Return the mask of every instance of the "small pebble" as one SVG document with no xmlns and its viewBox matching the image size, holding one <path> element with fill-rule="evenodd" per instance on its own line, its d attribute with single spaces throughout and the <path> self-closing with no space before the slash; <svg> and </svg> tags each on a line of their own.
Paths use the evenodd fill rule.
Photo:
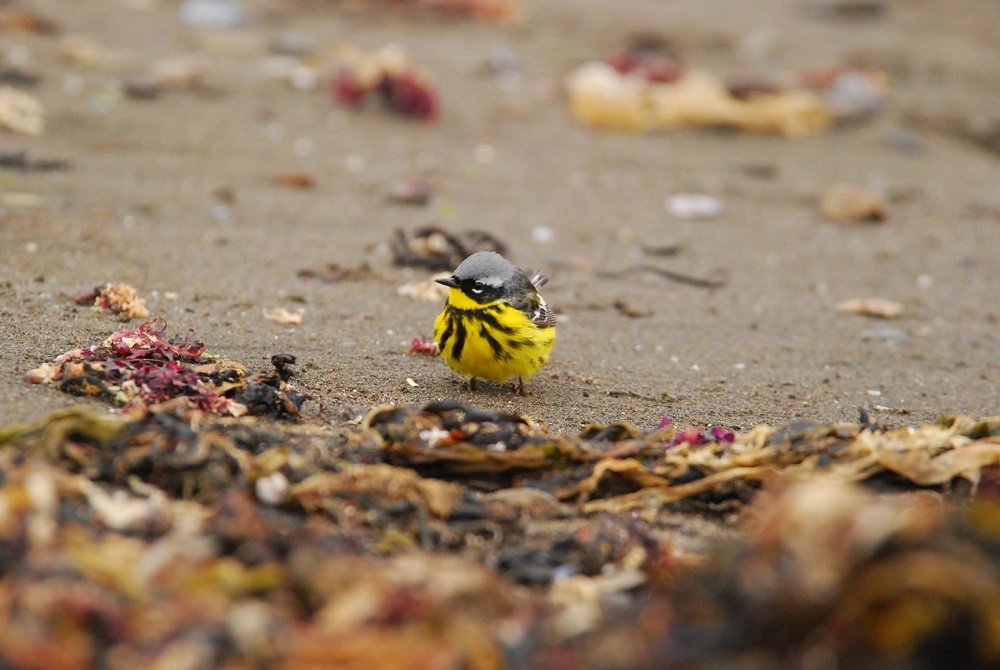
<svg viewBox="0 0 1000 670">
<path fill-rule="evenodd" d="M 873 329 L 866 329 L 860 333 L 861 340 L 875 340 L 895 342 L 904 342 L 909 340 L 909 335 L 900 329 L 890 328 L 877 328 Z"/>
<path fill-rule="evenodd" d="M 320 41 L 314 36 L 303 33 L 286 30 L 278 32 L 272 39 L 270 45 L 271 52 L 278 55 L 301 57 L 316 51 L 320 45 Z"/>
<path fill-rule="evenodd" d="M 887 131 L 884 137 L 885 141 L 889 147 L 900 152 L 913 153 L 918 153 L 922 152 L 926 149 L 926 145 L 923 139 L 916 133 L 900 128 L 894 128 Z"/>
<path fill-rule="evenodd" d="M 819 212 L 826 218 L 833 221 L 846 223 L 853 222 L 879 222 L 885 220 L 888 215 L 883 197 L 872 189 L 845 183 L 835 183 L 827 188 L 822 194 L 819 204 Z"/>
<path fill-rule="evenodd" d="M 421 206 L 428 204 L 433 193 L 433 186 L 425 180 L 419 179 L 404 179 L 396 182 L 392 185 L 387 193 L 386 197 L 389 202 L 399 204 Z"/>
<path fill-rule="evenodd" d="M 847 71 L 836 77 L 824 96 L 826 103 L 836 119 L 841 122 L 862 120 L 872 116 L 881 110 L 884 105 L 886 96 L 881 83 L 868 72 L 860 71 Z"/>
<path fill-rule="evenodd" d="M 363 171 L 367 166 L 367 160 L 364 155 L 353 153 L 345 157 L 344 165 L 347 170 L 352 173 L 358 173 Z"/>
<path fill-rule="evenodd" d="M 900 302 L 880 297 L 871 297 L 867 298 L 856 298 L 840 301 L 836 306 L 837 311 L 842 312 L 889 319 L 897 317 L 903 312 L 903 306 Z"/>
<path fill-rule="evenodd" d="M 721 215 L 724 210 L 724 204 L 718 199 L 704 194 L 688 193 L 680 193 L 668 197 L 665 202 L 665 207 L 668 213 L 675 217 L 688 220 L 713 218 Z"/>
<path fill-rule="evenodd" d="M 191 26 L 206 28 L 223 29 L 240 27 L 245 19 L 245 12 L 239 0 L 185 0 L 179 10 L 179 16 L 182 23 Z"/>
<path fill-rule="evenodd" d="M 545 244 L 552 243 L 555 238 L 555 232 L 550 226 L 538 226 L 533 230 L 532 235 L 533 240 L 538 243 Z"/>
<path fill-rule="evenodd" d="M 279 471 L 265 477 L 258 479 L 255 483 L 255 490 L 258 500 L 266 504 L 273 505 L 277 505 L 284 501 L 289 485 L 289 481 L 285 475 Z"/>
<path fill-rule="evenodd" d="M 888 0 L 803 0 L 806 6 L 814 10 L 836 15 L 855 18 L 873 18 L 881 15 L 885 12 Z"/>
<path fill-rule="evenodd" d="M 474 148 L 473 153 L 474 160 L 478 163 L 483 164 L 491 164 L 496 160 L 497 150 L 495 146 L 487 143 L 480 143 Z"/>
</svg>

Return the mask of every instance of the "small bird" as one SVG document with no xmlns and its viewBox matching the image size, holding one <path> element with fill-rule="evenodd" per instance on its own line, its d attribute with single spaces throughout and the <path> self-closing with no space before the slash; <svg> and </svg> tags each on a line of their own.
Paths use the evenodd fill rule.
<svg viewBox="0 0 1000 670">
<path fill-rule="evenodd" d="M 536 289 L 547 283 L 548 277 L 538 272 L 527 273 L 494 251 L 480 251 L 466 258 L 457 268 L 451 277 L 435 281 L 451 288 L 442 311 L 435 320 L 434 337 L 442 356 L 453 370 L 467 378 L 471 389 L 475 389 L 476 378 L 482 378 L 501 383 L 517 376 L 517 392 L 523 395 L 525 384 L 547 363 L 556 338 L 556 317 Z"/>
</svg>

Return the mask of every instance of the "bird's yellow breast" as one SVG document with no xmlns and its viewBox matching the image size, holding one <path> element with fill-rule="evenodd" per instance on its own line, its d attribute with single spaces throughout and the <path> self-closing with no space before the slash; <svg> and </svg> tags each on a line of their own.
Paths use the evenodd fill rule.
<svg viewBox="0 0 1000 670">
<path fill-rule="evenodd" d="M 434 336 L 442 356 L 458 374 L 500 382 L 517 377 L 526 382 L 546 364 L 554 344 L 556 335 L 554 327 L 540 328 L 520 310 L 503 301 L 481 304 L 471 299 L 460 290 L 452 288 L 444 308 L 435 321 Z"/>
</svg>

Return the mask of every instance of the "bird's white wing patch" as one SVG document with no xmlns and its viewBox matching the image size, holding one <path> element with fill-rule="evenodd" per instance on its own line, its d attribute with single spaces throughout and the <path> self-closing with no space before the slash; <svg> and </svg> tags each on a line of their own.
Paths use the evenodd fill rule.
<svg viewBox="0 0 1000 670">
<path fill-rule="evenodd" d="M 557 324 L 557 319 L 555 314 L 549 307 L 543 297 L 539 296 L 539 306 L 531 316 L 531 321 L 540 328 L 553 327 Z"/>
</svg>

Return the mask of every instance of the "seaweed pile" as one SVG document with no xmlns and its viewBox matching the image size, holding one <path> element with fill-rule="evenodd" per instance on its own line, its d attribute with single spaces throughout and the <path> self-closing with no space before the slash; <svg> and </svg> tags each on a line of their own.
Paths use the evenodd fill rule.
<svg viewBox="0 0 1000 670">
<path fill-rule="evenodd" d="M 73 406 L 33 424 L 0 428 L 0 665 L 17 668 L 220 667 L 592 668 L 805 667 L 997 667 L 1000 650 L 1000 419 L 947 418 L 936 424 L 891 431 L 871 424 L 758 426 L 742 435 L 662 427 L 644 432 L 624 423 L 589 427 L 578 435 L 554 435 L 524 416 L 491 412 L 453 402 L 371 409 L 362 421 L 322 424 L 283 410 L 235 417 L 205 396 L 246 404 L 248 389 L 265 386 L 283 401 L 260 405 L 280 408 L 302 396 L 285 384 L 291 361 L 279 355 L 269 383 L 209 357 L 191 338 L 173 338 L 150 324 L 63 359 L 46 377 L 69 391 L 82 389 L 81 377 L 106 398 L 118 396 L 122 355 L 142 369 L 170 370 L 210 395 L 177 385 L 175 397 L 130 396 L 124 412 L 108 415 Z"/>
</svg>

